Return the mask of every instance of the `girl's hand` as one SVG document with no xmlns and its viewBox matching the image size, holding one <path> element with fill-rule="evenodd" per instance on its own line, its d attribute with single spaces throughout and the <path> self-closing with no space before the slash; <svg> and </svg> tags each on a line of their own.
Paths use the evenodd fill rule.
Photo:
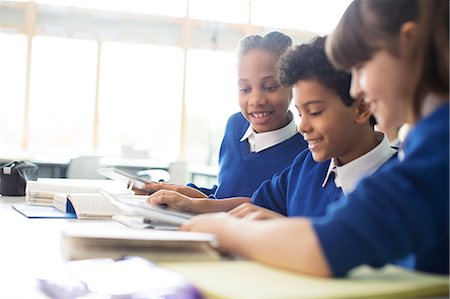
<svg viewBox="0 0 450 299">
<path fill-rule="evenodd" d="M 228 212 L 230 214 L 236 217 L 240 218 L 244 218 L 254 220 L 264 220 L 268 219 L 281 218 L 285 217 L 285 216 L 275 212 L 268 209 L 257 206 L 250 203 L 245 203 L 241 205 Z"/>
<path fill-rule="evenodd" d="M 158 204 L 164 204 L 171 208 L 191 212 L 195 212 L 193 201 L 188 197 L 175 191 L 169 190 L 160 190 L 151 195 L 147 199 L 147 203 Z"/>
<path fill-rule="evenodd" d="M 182 185 L 179 185 L 161 182 L 152 182 L 147 184 L 146 184 L 144 189 L 156 191 L 161 190 L 168 190 L 175 191 L 183 195 L 194 198 L 204 198 L 208 197 L 205 194 L 198 190 L 194 188 Z"/>
</svg>

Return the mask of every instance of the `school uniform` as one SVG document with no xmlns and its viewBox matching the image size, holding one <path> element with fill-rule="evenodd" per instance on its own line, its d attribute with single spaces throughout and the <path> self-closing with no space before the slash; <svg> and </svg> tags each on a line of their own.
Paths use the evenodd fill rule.
<svg viewBox="0 0 450 299">
<path fill-rule="evenodd" d="M 292 165 L 286 169 L 280 174 L 276 175 L 270 180 L 264 182 L 256 192 L 252 195 L 252 203 L 259 206 L 269 209 L 286 216 L 308 216 L 312 217 L 324 215 L 329 204 L 340 199 L 341 195 L 350 193 L 361 178 L 372 174 L 383 164 L 388 160 L 392 158 L 396 151 L 391 148 L 388 138 L 383 133 L 378 133 L 379 139 L 379 144 L 372 150 L 360 157 L 341 166 L 337 166 L 334 158 L 325 162 L 319 163 L 315 162 L 310 151 L 306 150 L 297 156 Z"/>
<path fill-rule="evenodd" d="M 449 104 L 445 104 L 429 115 L 420 120 L 410 132 L 403 144 L 398 158 L 388 162 L 376 174 L 362 180 L 354 191 L 347 196 L 347 200 L 332 205 L 329 212 L 323 217 L 311 220 L 325 256 L 334 275 L 338 276 L 345 275 L 351 268 L 365 263 L 378 268 L 393 260 L 403 258 L 411 254 L 415 255 L 415 270 L 449 274 Z"/>
<path fill-rule="evenodd" d="M 290 165 L 297 155 L 307 147 L 307 144 L 298 132 L 294 120 L 284 127 L 273 131 L 261 133 L 256 133 L 248 122 L 241 113 L 236 113 L 229 118 L 219 153 L 219 162 L 220 170 L 218 174 L 218 184 L 210 188 L 206 188 L 198 187 L 192 183 L 187 185 L 196 188 L 212 198 L 246 197 L 250 197 L 263 181 L 269 179 L 275 174 L 280 172 Z"/>
</svg>

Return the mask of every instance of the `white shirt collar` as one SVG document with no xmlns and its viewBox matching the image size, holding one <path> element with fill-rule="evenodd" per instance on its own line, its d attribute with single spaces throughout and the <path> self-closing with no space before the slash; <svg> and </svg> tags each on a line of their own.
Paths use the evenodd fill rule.
<svg viewBox="0 0 450 299">
<path fill-rule="evenodd" d="M 292 119 L 289 124 L 279 129 L 267 132 L 259 133 L 255 132 L 253 128 L 250 124 L 247 130 L 244 134 L 240 141 L 248 140 L 250 147 L 250 152 L 259 152 L 278 144 L 294 136 L 297 132 L 297 127 L 293 118 Z"/>
<path fill-rule="evenodd" d="M 360 179 L 361 179 L 372 174 L 396 152 L 391 146 L 387 136 L 380 132 L 377 132 L 381 141 L 375 148 L 362 156 L 342 166 L 337 166 L 334 158 L 331 160 L 325 180 L 323 182 L 322 187 L 325 186 L 332 171 L 336 173 L 334 182 L 337 187 L 341 187 L 345 195 L 346 195 L 353 191 Z"/>
</svg>

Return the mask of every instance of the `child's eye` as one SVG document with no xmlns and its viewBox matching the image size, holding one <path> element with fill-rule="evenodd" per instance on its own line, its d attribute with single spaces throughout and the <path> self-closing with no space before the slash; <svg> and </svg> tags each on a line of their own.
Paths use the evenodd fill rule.
<svg viewBox="0 0 450 299">
<path fill-rule="evenodd" d="M 239 88 L 239 93 L 241 93 L 245 94 L 250 92 L 250 88 Z"/>
<path fill-rule="evenodd" d="M 271 86 L 267 86 L 263 87 L 263 90 L 267 92 L 272 92 L 276 91 L 279 87 L 281 85 L 269 85 Z"/>
<path fill-rule="evenodd" d="M 321 111 L 315 111 L 313 112 L 309 112 L 309 115 L 313 116 L 317 116 L 321 114 L 323 112 Z"/>
</svg>

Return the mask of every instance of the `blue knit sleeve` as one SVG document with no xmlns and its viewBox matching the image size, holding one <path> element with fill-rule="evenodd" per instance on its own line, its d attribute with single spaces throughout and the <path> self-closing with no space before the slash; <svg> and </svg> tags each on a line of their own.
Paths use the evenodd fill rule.
<svg viewBox="0 0 450 299">
<path fill-rule="evenodd" d="M 264 181 L 256 191 L 252 194 L 252 203 L 259 206 L 272 210 L 283 215 L 287 216 L 287 191 L 289 187 L 289 184 L 293 184 L 296 182 L 295 178 L 302 167 L 305 159 L 310 151 L 306 150 L 297 155 L 297 156 L 289 167 L 288 167 L 279 174 L 275 174 L 272 179 Z"/>
<path fill-rule="evenodd" d="M 289 168 L 279 174 L 274 175 L 271 180 L 264 181 L 261 185 L 255 192 L 252 196 L 252 203 L 254 204 L 271 210 L 286 216 L 287 215 L 286 202 L 285 200 L 286 196 L 286 178 L 289 172 Z"/>
<path fill-rule="evenodd" d="M 188 183 L 187 186 L 190 187 L 191 187 L 200 191 L 209 197 L 212 196 L 213 196 L 217 189 L 217 185 L 215 185 L 211 188 L 198 187 L 198 186 L 193 183 Z"/>
</svg>

